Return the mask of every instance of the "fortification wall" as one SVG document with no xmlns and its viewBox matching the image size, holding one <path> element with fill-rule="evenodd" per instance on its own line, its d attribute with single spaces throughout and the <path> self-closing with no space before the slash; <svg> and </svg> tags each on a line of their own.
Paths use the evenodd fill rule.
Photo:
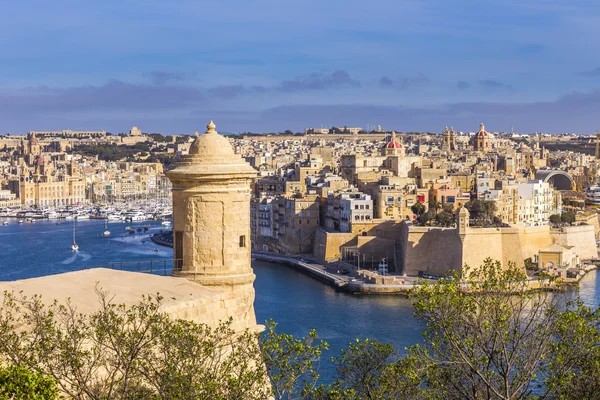
<svg viewBox="0 0 600 400">
<path fill-rule="evenodd" d="M 549 226 L 539 226 L 535 227 L 528 227 L 526 228 L 522 227 L 518 228 L 519 232 L 519 239 L 522 249 L 522 259 L 533 258 L 538 254 L 539 250 L 547 247 L 554 243 L 551 235 Z"/>
<path fill-rule="evenodd" d="M 235 290 L 243 290 L 243 292 L 230 290 L 218 290 L 199 285 L 183 278 L 172 277 L 100 268 L 96 268 L 36 278 L 6 282 L 0 282 L 0 291 L 21 292 L 26 296 L 39 295 L 49 304 L 54 299 L 63 304 L 69 299 L 77 305 L 77 311 L 86 314 L 99 310 L 100 305 L 95 289 L 97 287 L 108 292 L 114 303 L 118 304 L 122 303 L 131 306 L 142 300 L 142 295 L 152 295 L 159 293 L 163 298 L 161 310 L 174 318 L 179 318 L 214 326 L 233 317 L 233 329 L 241 331 L 247 328 L 253 329 L 257 326 L 253 307 L 254 291 L 252 286 L 242 288 L 238 286 Z"/>
<path fill-rule="evenodd" d="M 597 212 L 595 211 L 591 211 L 593 212 L 587 212 L 583 214 L 580 214 L 575 216 L 576 220 L 577 223 L 582 222 L 588 225 L 592 225 L 594 228 L 595 236 L 596 234 L 597 236 L 600 231 L 600 223 L 599 218 L 600 218 Z"/>
<path fill-rule="evenodd" d="M 464 239 L 463 248 L 462 266 L 472 268 L 481 266 L 486 258 L 491 258 L 495 260 L 499 260 L 505 263 L 505 258 L 509 258 L 509 254 L 504 255 L 503 237 L 506 237 L 506 242 L 514 245 L 516 241 L 508 236 L 517 236 L 517 232 L 511 229 L 510 232 L 503 232 L 503 229 L 491 228 L 468 228 Z"/>
<path fill-rule="evenodd" d="M 568 246 L 576 246 L 576 254 L 582 259 L 586 260 L 598 258 L 598 253 L 596 245 L 594 226 L 592 225 L 581 225 L 577 226 L 564 227 L 557 231 L 552 231 L 552 237 L 555 243 Z"/>
<path fill-rule="evenodd" d="M 315 235 L 313 251 L 313 256 L 319 260 L 324 261 L 333 261 L 341 258 L 340 247 L 343 246 L 352 246 L 356 245 L 356 239 L 357 235 L 354 233 L 327 232 L 322 229 L 318 229 Z"/>
<path fill-rule="evenodd" d="M 460 239 L 455 229 L 451 228 L 430 228 L 410 226 L 404 223 L 405 234 L 402 236 L 401 245 L 404 250 L 404 261 L 403 265 L 405 273 L 409 275 L 416 275 L 421 271 L 435 275 L 443 275 L 449 270 L 460 270 L 462 265 L 462 248 Z"/>
</svg>

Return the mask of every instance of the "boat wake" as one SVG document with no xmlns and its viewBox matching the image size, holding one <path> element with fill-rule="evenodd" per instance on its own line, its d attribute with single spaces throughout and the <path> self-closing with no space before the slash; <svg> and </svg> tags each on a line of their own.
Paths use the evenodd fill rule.
<svg viewBox="0 0 600 400">
<path fill-rule="evenodd" d="M 62 264 L 65 265 L 71 264 L 77 260 L 79 259 L 82 261 L 87 261 L 93 257 L 89 254 L 84 252 L 80 251 L 76 252 L 70 257 L 62 261 Z"/>
</svg>

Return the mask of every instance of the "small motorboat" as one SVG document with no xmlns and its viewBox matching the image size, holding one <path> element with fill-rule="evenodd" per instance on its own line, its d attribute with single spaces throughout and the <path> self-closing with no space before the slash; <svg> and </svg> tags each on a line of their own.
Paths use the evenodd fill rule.
<svg viewBox="0 0 600 400">
<path fill-rule="evenodd" d="M 125 229 L 125 231 L 130 231 L 132 228 L 130 226 L 126 226 Z"/>
<path fill-rule="evenodd" d="M 148 231 L 149 228 L 146 226 L 144 226 L 143 229 L 144 231 Z"/>
<path fill-rule="evenodd" d="M 105 231 L 103 232 L 103 236 L 108 237 L 106 236 L 110 236 L 110 231 L 108 229 L 107 225 L 107 221 L 105 218 Z"/>
<path fill-rule="evenodd" d="M 3 224 L 4 225 L 8 225 L 8 221 L 4 221 Z"/>
<path fill-rule="evenodd" d="M 142 232 L 142 228 L 140 227 L 138 227 L 137 230 L 137 232 Z"/>
<path fill-rule="evenodd" d="M 22 220 L 18 220 L 19 225 L 20 224 L 23 224 L 25 222 Z"/>
<path fill-rule="evenodd" d="M 71 246 L 72 251 L 77 252 L 79 249 L 79 247 L 76 242 L 76 236 L 75 223 L 73 223 L 73 243 Z"/>
</svg>

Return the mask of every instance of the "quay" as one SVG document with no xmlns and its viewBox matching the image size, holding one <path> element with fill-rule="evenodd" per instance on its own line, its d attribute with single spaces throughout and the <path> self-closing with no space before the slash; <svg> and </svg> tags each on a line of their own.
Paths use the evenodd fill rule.
<svg viewBox="0 0 600 400">
<path fill-rule="evenodd" d="M 355 266 L 338 261 L 331 264 L 337 265 L 336 270 L 346 269 L 351 273 L 343 274 L 328 271 L 328 266 L 316 262 L 312 262 L 306 258 L 285 256 L 270 252 L 254 251 L 251 254 L 253 259 L 270 262 L 276 262 L 293 268 L 307 275 L 340 291 L 353 294 L 362 294 L 398 295 L 407 296 L 409 292 L 421 278 L 413 276 L 382 275 L 366 270 L 356 270 Z M 589 272 L 598 268 L 593 262 L 582 267 L 574 278 L 563 278 L 562 283 L 566 286 L 577 286 L 582 278 Z M 173 247 L 171 232 L 153 234 L 151 239 L 154 243 L 168 247 Z M 540 287 L 540 279 L 530 278 L 527 283 L 533 291 Z"/>
</svg>

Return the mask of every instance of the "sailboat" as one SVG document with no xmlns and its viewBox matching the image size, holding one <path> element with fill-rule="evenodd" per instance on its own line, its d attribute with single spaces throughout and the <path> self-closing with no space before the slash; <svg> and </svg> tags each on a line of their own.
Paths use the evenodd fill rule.
<svg viewBox="0 0 600 400">
<path fill-rule="evenodd" d="M 105 236 L 105 237 L 110 235 L 110 232 L 107 227 L 107 219 L 105 219 L 105 231 L 103 232 L 103 236 Z"/>
<path fill-rule="evenodd" d="M 76 242 L 75 235 L 75 220 L 73 223 L 73 244 L 71 245 L 71 249 L 74 251 L 78 251 L 79 249 L 79 247 Z"/>
</svg>

